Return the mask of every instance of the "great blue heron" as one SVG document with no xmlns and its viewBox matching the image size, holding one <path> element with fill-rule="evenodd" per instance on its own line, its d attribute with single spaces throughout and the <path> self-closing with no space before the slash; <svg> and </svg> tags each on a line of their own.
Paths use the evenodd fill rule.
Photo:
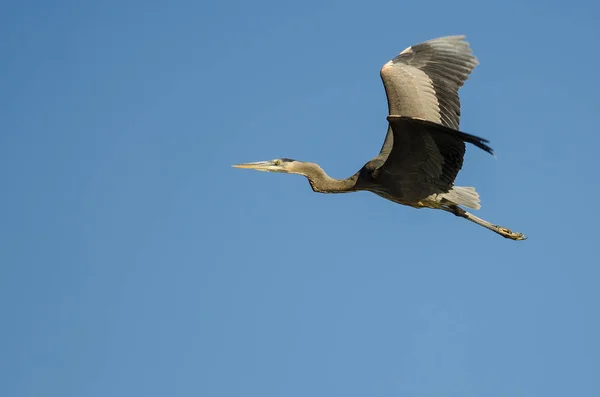
<svg viewBox="0 0 600 397">
<path fill-rule="evenodd" d="M 449 36 L 434 39 L 409 47 L 383 66 L 380 73 L 386 92 L 389 110 L 387 134 L 379 155 L 365 164 L 358 172 L 348 178 L 340 180 L 329 177 L 318 164 L 285 158 L 234 165 L 234 167 L 263 171 L 299 174 L 307 178 L 313 191 L 321 193 L 343 193 L 359 191 L 370 191 L 388 200 L 411 207 L 440 209 L 473 222 L 512 240 L 525 240 L 525 236 L 479 218 L 458 206 L 480 209 L 479 196 L 473 187 L 454 186 L 455 179 L 462 166 L 467 142 L 493 154 L 485 139 L 459 131 L 460 104 L 458 91 L 478 63 L 463 36 Z"/>
</svg>

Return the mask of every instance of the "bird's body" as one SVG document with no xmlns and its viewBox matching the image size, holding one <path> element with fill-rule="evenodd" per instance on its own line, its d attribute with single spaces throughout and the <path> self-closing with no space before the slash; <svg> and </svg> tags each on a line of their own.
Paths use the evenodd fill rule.
<svg viewBox="0 0 600 397">
<path fill-rule="evenodd" d="M 293 173 L 306 176 L 314 192 L 322 193 L 345 193 L 357 191 L 369 191 L 396 203 L 417 208 L 429 208 L 445 210 L 483 226 L 507 238 L 523 241 L 524 236 L 478 218 L 464 210 L 459 206 L 480 209 L 479 196 L 474 188 L 454 186 L 454 181 L 463 164 L 466 143 L 470 143 L 492 154 L 487 140 L 459 131 L 460 105 L 458 91 L 478 63 L 463 36 L 450 36 L 431 40 L 408 48 L 383 66 L 380 72 L 388 100 L 388 130 L 380 153 L 349 178 L 339 180 L 329 177 L 317 164 L 285 159 L 235 165 L 239 168 L 249 168 L 264 171 Z"/>
</svg>

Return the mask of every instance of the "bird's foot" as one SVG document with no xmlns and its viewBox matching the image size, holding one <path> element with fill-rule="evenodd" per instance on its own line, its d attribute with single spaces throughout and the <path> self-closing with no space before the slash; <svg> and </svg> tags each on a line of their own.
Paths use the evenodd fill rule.
<svg viewBox="0 0 600 397">
<path fill-rule="evenodd" d="M 525 240 L 528 238 L 522 233 L 514 232 L 509 229 L 503 227 L 497 226 L 497 233 L 501 235 L 506 238 L 514 240 Z"/>
</svg>

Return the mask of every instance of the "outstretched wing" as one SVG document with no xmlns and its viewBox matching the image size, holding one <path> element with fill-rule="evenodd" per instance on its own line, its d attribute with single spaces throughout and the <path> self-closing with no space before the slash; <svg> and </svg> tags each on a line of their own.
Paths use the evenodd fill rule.
<svg viewBox="0 0 600 397">
<path fill-rule="evenodd" d="M 459 131 L 460 109 L 460 103 L 458 91 L 478 63 L 477 59 L 473 55 L 468 43 L 464 40 L 464 36 L 448 36 L 431 40 L 409 47 L 383 66 L 380 73 L 387 96 L 389 114 L 424 119 Z M 393 135 L 389 127 L 386 139 L 382 148 L 382 152 L 389 153 L 393 144 Z"/>
<path fill-rule="evenodd" d="M 424 120 L 401 116 L 388 116 L 388 120 L 393 133 L 393 145 L 387 159 L 375 172 L 378 183 L 394 196 L 408 202 L 417 202 L 435 193 L 444 193 L 450 190 L 458 173 L 462 166 L 465 150 L 465 142 L 473 144 L 489 153 L 493 153 L 492 149 L 485 144 L 487 140 L 449 128 L 439 124 Z"/>
</svg>

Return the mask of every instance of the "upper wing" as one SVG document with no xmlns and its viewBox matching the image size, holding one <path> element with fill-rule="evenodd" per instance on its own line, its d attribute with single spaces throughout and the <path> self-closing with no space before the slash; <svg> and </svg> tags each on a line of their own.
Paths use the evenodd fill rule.
<svg viewBox="0 0 600 397">
<path fill-rule="evenodd" d="M 443 125 L 458 130 L 460 115 L 460 103 L 458 91 L 478 63 L 477 59 L 473 55 L 468 43 L 464 40 L 464 36 L 449 36 L 431 40 L 409 47 L 383 66 L 380 73 L 387 96 L 389 114 L 419 118 Z M 391 148 L 392 133 L 388 127 L 388 133 L 382 151 L 390 152 Z"/>
<path fill-rule="evenodd" d="M 400 116 L 389 116 L 388 120 L 393 133 L 393 146 L 386 160 L 375 172 L 378 183 L 382 185 L 394 196 L 410 202 L 416 202 L 436 193 L 444 193 L 450 190 L 459 171 L 462 167 L 465 150 L 465 142 L 471 143 L 488 152 L 493 153 L 492 149 L 485 144 L 487 140 L 446 127 L 429 121 Z"/>
</svg>

